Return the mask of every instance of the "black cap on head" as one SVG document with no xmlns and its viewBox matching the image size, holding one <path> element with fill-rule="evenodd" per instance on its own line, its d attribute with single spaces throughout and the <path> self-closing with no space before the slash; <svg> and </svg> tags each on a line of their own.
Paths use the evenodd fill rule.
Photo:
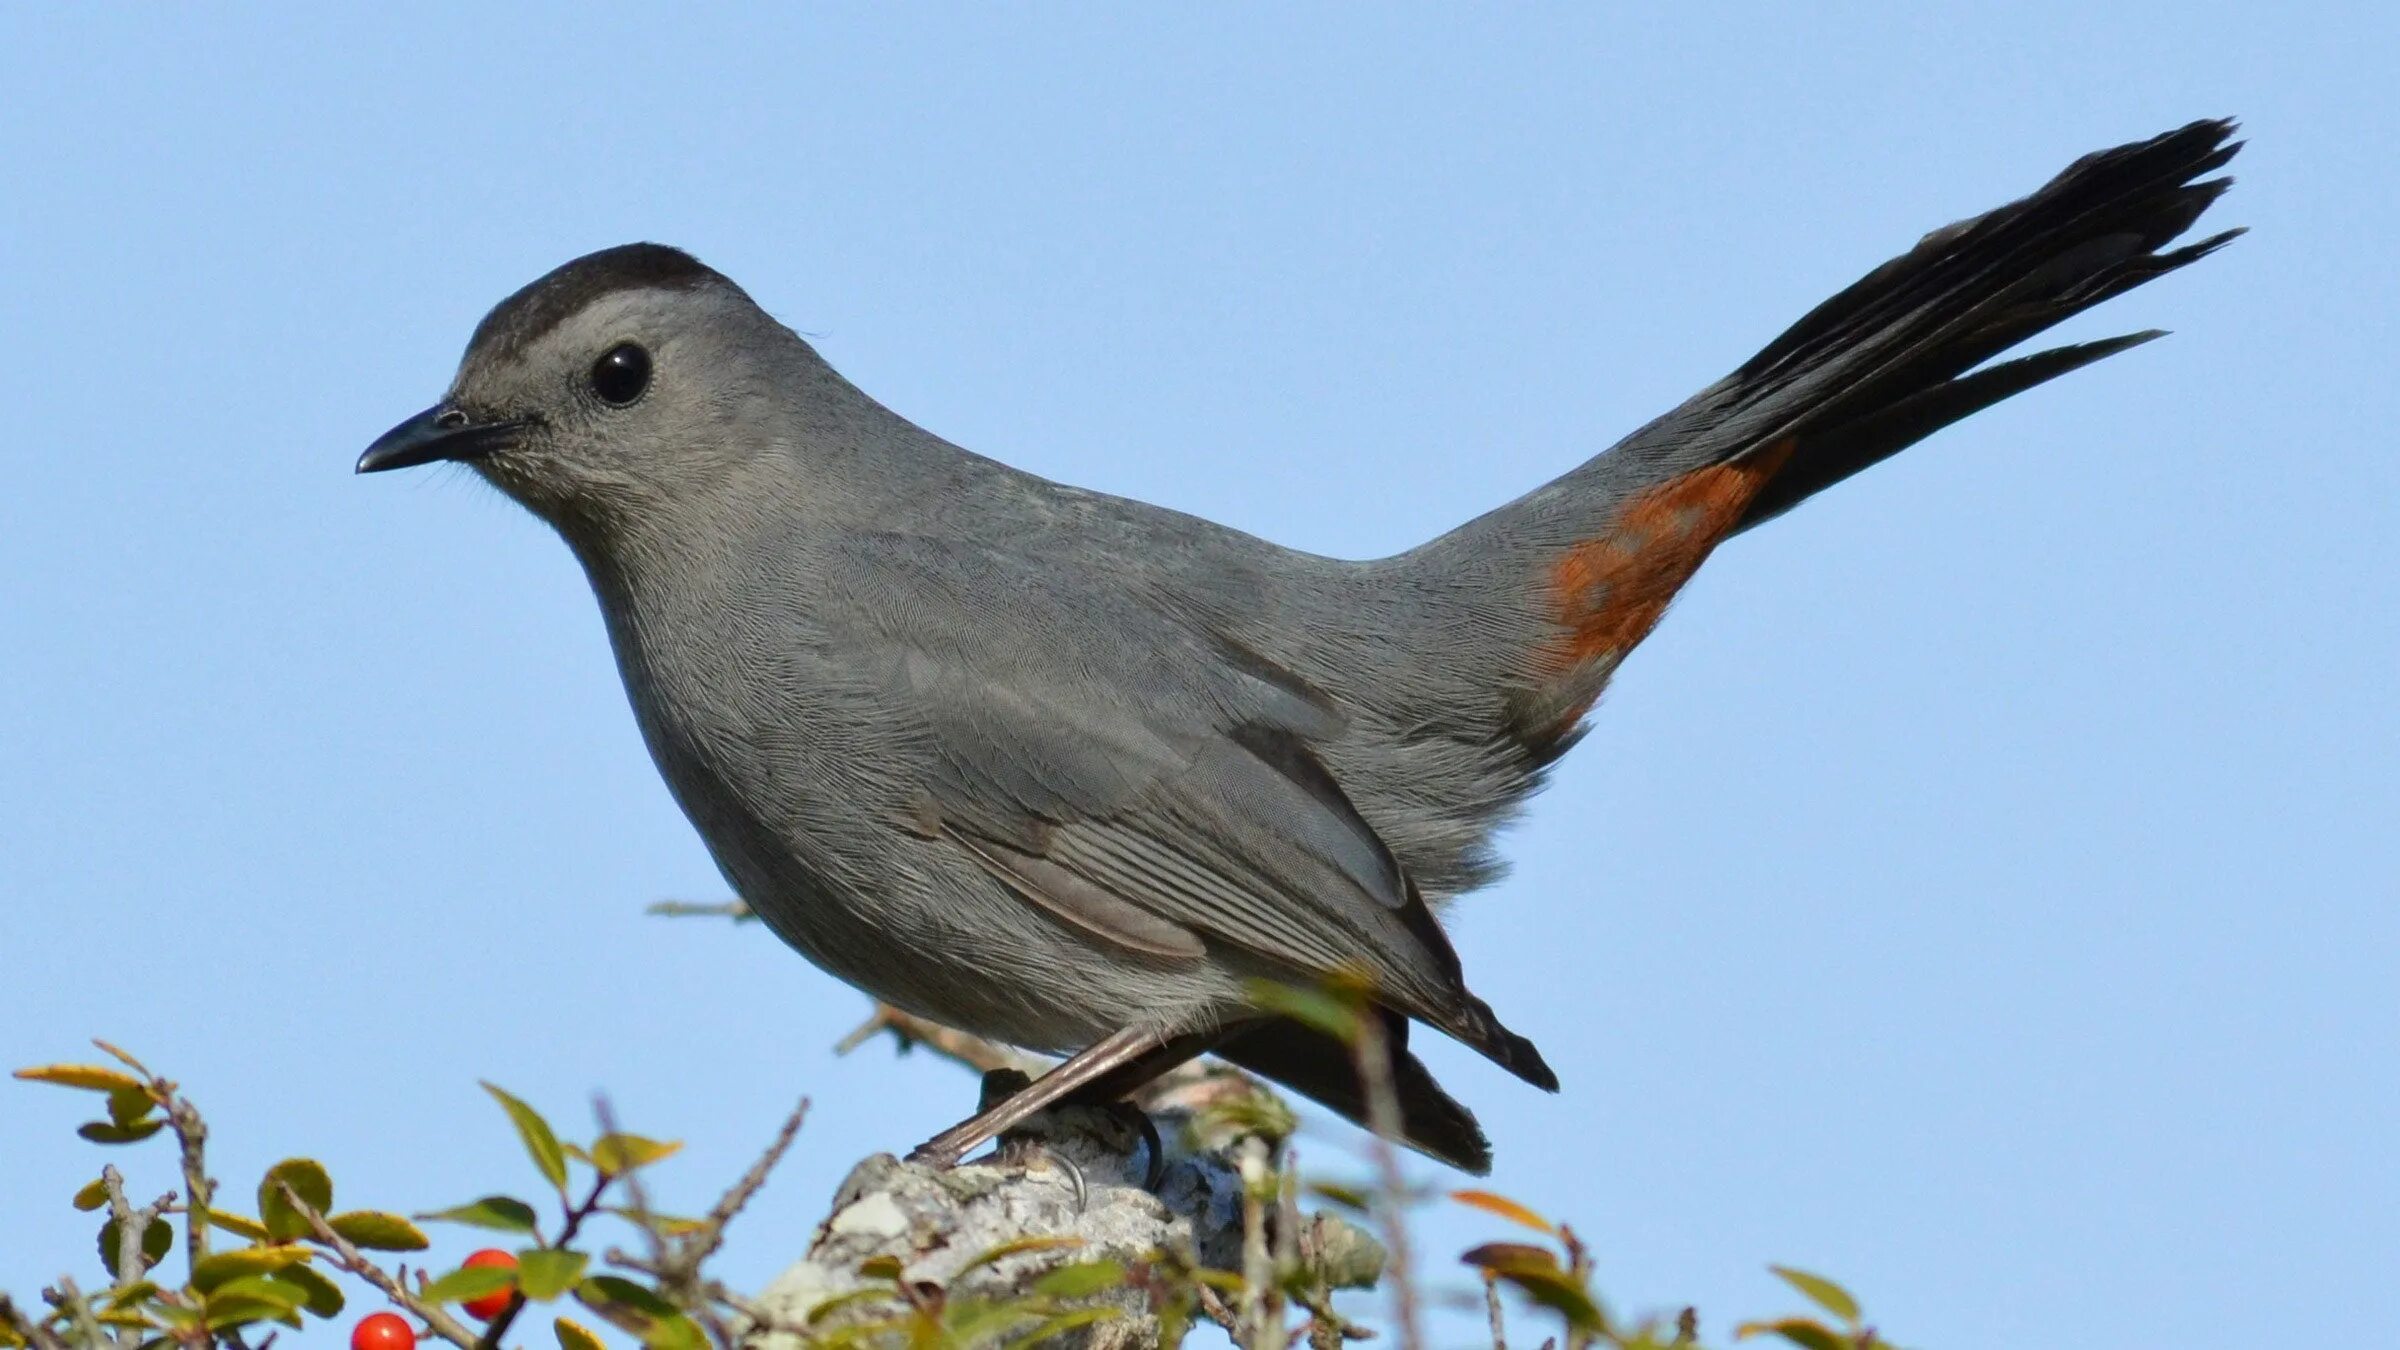
<svg viewBox="0 0 2400 1350">
<path fill-rule="evenodd" d="M 643 242 L 623 245 L 588 254 L 556 268 L 503 300 L 479 323 L 470 342 L 471 349 L 508 357 L 522 351 L 571 315 L 615 291 L 638 289 L 688 289 L 711 283 L 732 284 L 683 250 L 660 244 Z"/>
</svg>

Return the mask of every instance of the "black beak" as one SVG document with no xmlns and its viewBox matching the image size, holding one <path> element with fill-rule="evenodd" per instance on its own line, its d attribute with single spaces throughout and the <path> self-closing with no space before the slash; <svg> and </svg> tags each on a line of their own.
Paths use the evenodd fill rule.
<svg viewBox="0 0 2400 1350">
<path fill-rule="evenodd" d="M 480 458 L 509 445 L 524 424 L 516 420 L 477 424 L 457 409 L 437 406 L 409 418 L 377 439 L 358 460 L 355 471 L 362 474 L 415 466 L 439 460 L 467 461 Z"/>
</svg>

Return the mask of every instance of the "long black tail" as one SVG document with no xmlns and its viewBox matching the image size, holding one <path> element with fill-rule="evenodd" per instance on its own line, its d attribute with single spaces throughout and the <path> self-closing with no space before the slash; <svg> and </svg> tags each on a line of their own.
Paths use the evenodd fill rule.
<svg viewBox="0 0 2400 1350">
<path fill-rule="evenodd" d="M 1790 461 L 1767 481 L 1734 526 L 1744 530 L 1962 418 L 2051 378 L 2162 335 L 2156 330 L 2044 351 L 1966 375 L 1991 357 L 2106 299 L 2206 256 L 2243 232 L 2236 228 L 2164 253 L 2230 185 L 2229 177 L 2192 181 L 2225 165 L 2240 147 L 2231 120 L 2204 120 L 2149 140 L 2087 155 L 2027 198 L 1940 230 L 1811 311 L 1729 378 L 1743 420 L 1759 424 L 1741 440 L 1759 446 L 1797 438 Z"/>
<path fill-rule="evenodd" d="M 1340 1040 L 1291 1019 L 1275 1019 L 1237 1032 L 1213 1048 L 1218 1056 L 1311 1098 L 1354 1122 L 1367 1125 L 1368 1107 L 1350 1048 Z M 1441 1088 L 1421 1061 L 1407 1049 L 1408 1018 L 1388 1014 L 1387 1032 L 1393 1059 L 1393 1087 L 1400 1118 L 1401 1142 L 1475 1176 L 1490 1172 L 1491 1148 L 1474 1116 Z"/>
<path fill-rule="evenodd" d="M 2208 119 L 2146 141 L 2087 155 L 2030 196 L 1937 231 L 1808 313 L 1740 368 L 1559 479 L 1432 542 L 1414 555 L 1427 567 L 1525 588 L 1539 622 L 1524 669 L 1505 672 L 1516 732 L 1542 763 L 1562 751 L 1619 662 L 1646 634 L 1715 545 L 1996 401 L 2159 335 L 2152 331 L 2052 349 L 1978 370 L 1984 362 L 2084 309 L 2210 254 L 2241 232 L 2235 229 L 2168 251 L 2231 182 L 2209 177 L 2238 151 L 2232 122 Z"/>
</svg>

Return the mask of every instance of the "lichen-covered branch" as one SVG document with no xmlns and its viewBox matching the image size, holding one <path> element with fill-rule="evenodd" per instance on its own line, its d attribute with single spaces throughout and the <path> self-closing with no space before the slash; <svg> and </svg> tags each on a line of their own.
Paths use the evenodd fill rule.
<svg viewBox="0 0 2400 1350">
<path fill-rule="evenodd" d="M 1239 1282 L 1244 1268 L 1245 1186 L 1239 1149 L 1266 1156 L 1255 1138 L 1194 1147 L 1192 1117 L 1228 1088 L 1219 1072 L 1185 1074 L 1146 1100 L 1156 1140 L 1123 1111 L 1079 1106 L 1052 1111 L 1004 1139 L 991 1158 L 944 1170 L 878 1155 L 859 1164 L 843 1182 L 806 1255 L 754 1299 L 756 1313 L 743 1338 L 750 1350 L 802 1350 L 810 1338 L 839 1327 L 889 1324 L 897 1341 L 912 1318 L 935 1317 L 951 1329 L 974 1317 L 1023 1332 L 1058 1322 L 1048 1346 L 1109 1348 L 1156 1344 L 1169 1321 L 1188 1323 L 1213 1283 Z M 1385 1255 L 1376 1240 L 1336 1217 L 1321 1215 L 1275 1236 L 1292 1254 L 1293 1269 L 1261 1272 L 1278 1289 L 1284 1280 L 1325 1289 L 1371 1285 L 1381 1273 Z M 1241 1344 L 1284 1347 L 1290 1334 L 1278 1316 L 1271 1325 L 1244 1326 Z"/>
</svg>

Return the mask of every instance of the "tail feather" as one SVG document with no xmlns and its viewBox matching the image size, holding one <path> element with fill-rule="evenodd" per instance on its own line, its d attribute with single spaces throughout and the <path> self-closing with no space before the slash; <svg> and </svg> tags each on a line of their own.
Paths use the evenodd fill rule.
<svg viewBox="0 0 2400 1350">
<path fill-rule="evenodd" d="M 2052 349 L 1932 386 L 1810 442 L 1807 454 L 1766 480 L 1727 534 L 1739 533 L 1782 514 L 1808 497 L 1883 460 L 1951 424 L 2029 388 L 2103 358 L 2166 335 L 2163 330 L 2150 330 L 2121 337 Z"/>
<path fill-rule="evenodd" d="M 1745 404 L 1795 412 L 1787 425 L 1764 429 L 1762 440 L 1827 425 L 1852 408 L 1873 404 L 1888 383 L 1905 376 L 1919 385 L 1953 377 L 2083 309 L 2204 256 L 2240 233 L 2232 230 L 2165 255 L 2156 251 L 2188 229 L 2231 180 L 2189 181 L 2223 166 L 2239 148 L 2229 121 L 2201 121 L 2145 142 L 2087 155 L 2029 197 L 1928 234 L 1918 245 L 1818 306 L 1741 367 L 1731 379 Z"/>
<path fill-rule="evenodd" d="M 1296 1021 L 1278 1018 L 1234 1033 L 1213 1050 L 1218 1056 L 1301 1094 L 1358 1124 L 1367 1124 L 1367 1104 L 1350 1049 L 1339 1040 Z M 1476 1176 L 1490 1172 L 1491 1146 L 1472 1113 L 1445 1092 L 1422 1062 L 1407 1049 L 1408 1019 L 1396 1015 L 1387 1018 L 1394 1094 L 1399 1111 L 1401 1143 Z"/>
<path fill-rule="evenodd" d="M 1609 677 L 1716 544 L 2002 399 L 2160 335 L 2154 331 L 2056 348 L 1979 370 L 1985 362 L 2085 309 L 2208 255 L 2242 232 L 2234 229 L 2167 250 L 2230 185 L 2230 178 L 2201 178 L 2225 165 L 2239 148 L 2231 121 L 2205 120 L 2145 141 L 2087 155 L 2028 197 L 1928 234 L 1917 245 L 1817 306 L 1723 380 L 1560 479 L 1436 542 L 1450 556 L 1529 557 L 1555 636 L 1540 647 L 1515 723 L 1539 761 L 1561 752 Z"/>
</svg>

